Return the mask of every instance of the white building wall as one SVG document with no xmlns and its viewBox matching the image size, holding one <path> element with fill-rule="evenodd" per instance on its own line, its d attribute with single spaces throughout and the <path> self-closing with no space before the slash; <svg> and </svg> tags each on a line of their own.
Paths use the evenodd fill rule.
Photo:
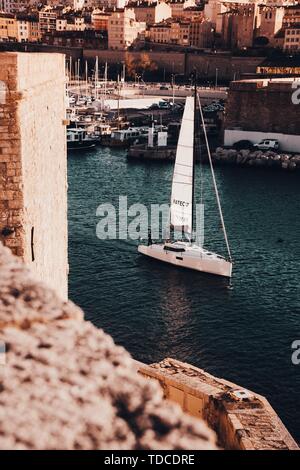
<svg viewBox="0 0 300 470">
<path fill-rule="evenodd" d="M 268 133 L 252 131 L 248 131 L 232 129 L 225 129 L 224 138 L 224 145 L 231 146 L 235 143 L 241 140 L 249 140 L 254 144 L 259 142 L 263 139 L 277 139 L 280 145 L 280 150 L 288 152 L 300 153 L 300 135 L 292 135 L 272 132 Z"/>
</svg>

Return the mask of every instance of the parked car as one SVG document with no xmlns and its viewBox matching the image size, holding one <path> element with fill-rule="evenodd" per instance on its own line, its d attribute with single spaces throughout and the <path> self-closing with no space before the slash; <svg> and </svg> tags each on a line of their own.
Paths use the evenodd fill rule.
<svg viewBox="0 0 300 470">
<path fill-rule="evenodd" d="M 254 144 L 254 148 L 256 149 L 263 150 L 272 150 L 276 151 L 279 150 L 279 144 L 278 140 L 274 139 L 264 139 L 259 142 L 260 143 Z"/>
<path fill-rule="evenodd" d="M 240 140 L 233 144 L 233 148 L 237 150 L 252 150 L 253 148 L 254 147 L 252 142 L 248 140 Z"/>
<path fill-rule="evenodd" d="M 159 109 L 169 109 L 170 107 L 170 103 L 165 101 L 160 101 L 159 104 Z"/>
</svg>

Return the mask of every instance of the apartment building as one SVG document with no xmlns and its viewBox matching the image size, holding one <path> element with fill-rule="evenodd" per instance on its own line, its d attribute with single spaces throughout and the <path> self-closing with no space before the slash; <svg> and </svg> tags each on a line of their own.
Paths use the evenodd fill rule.
<svg viewBox="0 0 300 470">
<path fill-rule="evenodd" d="M 184 15 L 183 11 L 187 8 L 196 6 L 196 4 L 195 0 L 170 0 L 169 3 L 170 6 L 172 11 L 172 18 L 180 18 Z"/>
<path fill-rule="evenodd" d="M 69 17 L 61 16 L 63 17 L 58 17 L 56 20 L 56 31 L 84 31 L 88 26 L 84 17 L 80 16 L 76 17 Z"/>
<path fill-rule="evenodd" d="M 39 22 L 40 32 L 41 36 L 46 33 L 53 31 L 56 31 L 56 21 L 58 17 L 58 11 L 54 10 L 50 8 L 46 7 L 39 12 Z"/>
<path fill-rule="evenodd" d="M 170 33 L 171 27 L 170 22 L 166 22 L 164 21 L 159 23 L 151 25 L 148 27 L 147 36 L 150 42 L 155 43 L 169 44 L 170 42 L 170 38 L 171 34 Z"/>
<path fill-rule="evenodd" d="M 201 20 L 197 21 L 192 21 L 190 25 L 190 45 L 199 48 L 204 48 L 209 49 L 214 46 L 215 36 L 214 37 L 215 31 L 215 24 L 210 21 L 206 20 Z"/>
<path fill-rule="evenodd" d="M 37 17 L 35 16 L 23 14 L 17 14 L 17 40 L 20 42 L 35 42 L 39 41 L 40 37 L 39 30 L 39 22 Z"/>
<path fill-rule="evenodd" d="M 145 32 L 146 28 L 146 23 L 136 21 L 134 10 L 130 8 L 126 9 L 120 9 L 113 11 L 111 15 L 108 20 L 108 45 L 109 49 L 120 50 L 125 50 L 133 44 L 136 39 L 143 36 Z"/>
<path fill-rule="evenodd" d="M 137 21 L 146 22 L 147 24 L 151 24 L 158 23 L 162 21 L 171 17 L 172 15 L 172 10 L 170 5 L 163 1 L 160 2 L 158 1 L 151 2 L 145 1 L 138 2 L 130 3 L 129 2 L 128 7 L 133 8 L 135 13 L 136 19 Z"/>
<path fill-rule="evenodd" d="M 300 51 L 300 23 L 298 24 L 293 24 L 285 29 L 284 42 L 284 43 L 283 47 L 285 51 L 296 52 Z"/>
<path fill-rule="evenodd" d="M 0 13 L 0 41 L 16 41 L 17 39 L 18 34 L 17 29 L 17 23 L 16 19 L 14 15 L 10 13 Z"/>
<path fill-rule="evenodd" d="M 6 13 L 15 13 L 24 11 L 27 9 L 29 2 L 28 0 L 4 0 L 0 1 L 0 10 L 1 10 Z"/>
<path fill-rule="evenodd" d="M 108 29 L 108 20 L 112 13 L 111 11 L 106 11 L 98 9 L 94 9 L 91 15 L 91 18 L 92 28 L 97 31 L 107 31 Z"/>
</svg>

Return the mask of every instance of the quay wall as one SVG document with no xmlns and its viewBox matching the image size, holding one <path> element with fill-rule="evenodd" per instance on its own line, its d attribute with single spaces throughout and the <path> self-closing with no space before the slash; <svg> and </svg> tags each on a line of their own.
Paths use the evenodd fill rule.
<svg viewBox="0 0 300 470">
<path fill-rule="evenodd" d="M 0 241 L 31 266 L 37 277 L 55 288 L 63 297 L 67 298 L 68 257 L 67 252 L 67 171 L 65 113 L 65 71 L 64 56 L 60 54 L 37 54 L 8 52 L 0 54 L 0 79 L 2 90 L 0 104 L 0 171 L 1 175 L 0 188 Z"/>
<path fill-rule="evenodd" d="M 63 47 L 43 44 L 26 43 L 0 43 L 0 50 L 35 52 L 52 52 L 65 54 L 67 57 L 72 56 L 73 59 L 86 59 L 93 62 L 98 55 L 100 62 L 107 62 L 112 65 L 118 65 L 125 61 L 126 54 L 134 58 L 138 58 L 141 53 L 145 52 L 157 65 L 159 69 L 169 75 L 173 73 L 188 76 L 196 69 L 199 75 L 200 79 L 213 81 L 215 84 L 216 72 L 217 68 L 217 79 L 221 81 L 229 81 L 240 78 L 245 74 L 256 74 L 256 68 L 265 61 L 265 57 L 247 57 L 233 56 L 230 54 L 214 53 L 181 52 L 177 51 L 120 51 L 91 49 L 86 49 L 78 47 Z"/>
<path fill-rule="evenodd" d="M 132 52 L 105 50 L 83 50 L 83 57 L 86 59 L 95 59 L 97 55 L 100 61 L 110 64 L 116 64 L 124 62 L 126 54 L 134 59 L 138 59 L 141 53 L 145 52 L 161 71 L 165 70 L 167 74 L 176 74 L 188 76 L 196 69 L 200 79 L 205 80 L 212 80 L 215 84 L 216 72 L 217 68 L 217 79 L 227 81 L 239 78 L 244 74 L 255 74 L 257 66 L 264 61 L 265 57 L 235 57 L 231 55 L 219 54 L 202 54 L 178 52 L 171 51 L 167 52 L 150 51 Z"/>
</svg>

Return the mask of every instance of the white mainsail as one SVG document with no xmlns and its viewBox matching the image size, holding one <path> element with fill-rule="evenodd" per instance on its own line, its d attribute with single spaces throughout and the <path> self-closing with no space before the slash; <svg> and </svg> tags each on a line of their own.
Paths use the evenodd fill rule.
<svg viewBox="0 0 300 470">
<path fill-rule="evenodd" d="M 194 155 L 194 97 L 187 97 L 185 105 L 179 137 L 177 148 L 173 179 L 171 198 L 170 223 L 174 230 L 182 230 L 186 233 L 192 234 L 193 190 Z"/>
</svg>

